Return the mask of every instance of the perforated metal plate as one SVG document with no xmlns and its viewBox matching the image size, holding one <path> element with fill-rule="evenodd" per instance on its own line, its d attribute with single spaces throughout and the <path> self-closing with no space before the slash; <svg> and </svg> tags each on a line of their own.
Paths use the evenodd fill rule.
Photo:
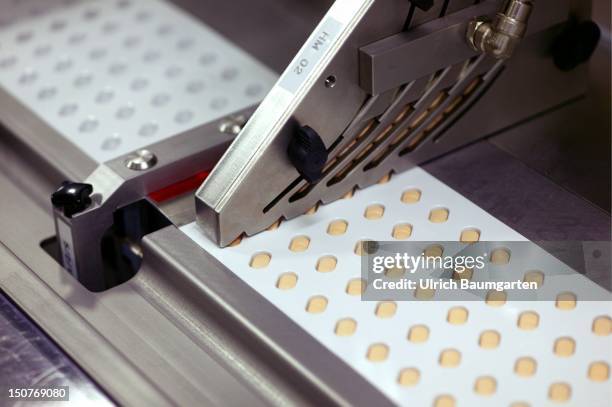
<svg viewBox="0 0 612 407">
<path fill-rule="evenodd" d="M 97 162 L 105 161 L 227 115 L 259 102 L 276 80 L 276 74 L 205 25 L 170 4 L 160 0 L 105 0 L 83 1 L 25 0 L 19 2 L 0 0 L 0 85 L 14 97 Z"/>
<path fill-rule="evenodd" d="M 607 406 L 610 402 L 609 364 L 612 355 L 611 304 L 606 302 L 579 301 L 509 301 L 498 303 L 489 301 L 369 302 L 360 300 L 361 263 L 354 250 L 360 240 L 393 240 L 393 234 L 416 241 L 457 241 L 464 230 L 479 230 L 481 241 L 523 241 L 523 237 L 422 170 L 417 168 L 394 177 L 388 182 L 356 192 L 353 197 L 338 201 L 224 249 L 220 249 L 203 235 L 194 223 L 181 229 L 196 242 L 394 401 L 402 405 L 430 406 L 519 405 L 542 406 L 548 405 Z M 568 284 L 576 292 L 600 289 L 581 275 L 574 274 Z"/>
</svg>

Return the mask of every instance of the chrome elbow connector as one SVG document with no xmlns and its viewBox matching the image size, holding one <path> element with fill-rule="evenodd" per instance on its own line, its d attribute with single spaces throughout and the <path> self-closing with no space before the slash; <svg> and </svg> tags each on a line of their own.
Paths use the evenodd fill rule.
<svg viewBox="0 0 612 407">
<path fill-rule="evenodd" d="M 509 0 L 505 4 L 501 11 L 497 13 L 495 18 L 491 21 L 486 18 L 477 18 L 469 23 L 466 35 L 469 45 L 475 50 L 492 56 L 498 59 L 506 59 L 512 56 L 515 49 L 524 37 L 527 30 L 528 21 L 532 11 L 533 5 L 533 0 Z"/>
</svg>

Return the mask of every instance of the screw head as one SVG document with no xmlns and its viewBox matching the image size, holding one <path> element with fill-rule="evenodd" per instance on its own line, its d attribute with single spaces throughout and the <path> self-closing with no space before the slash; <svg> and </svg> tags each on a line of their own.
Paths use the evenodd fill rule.
<svg viewBox="0 0 612 407">
<path fill-rule="evenodd" d="M 229 120 L 226 120 L 219 125 L 219 131 L 223 133 L 228 134 L 235 136 L 239 134 L 242 129 L 242 126 L 233 121 Z"/>
<path fill-rule="evenodd" d="M 157 162 L 157 157 L 150 151 L 145 149 L 141 149 L 127 156 L 125 163 L 126 167 L 132 170 L 137 171 L 142 171 L 147 170 L 153 167 Z"/>
<path fill-rule="evenodd" d="M 219 125 L 219 130 L 220 132 L 234 136 L 237 136 L 242 130 L 247 121 L 247 117 L 240 115 L 242 116 L 234 116 L 224 119 Z"/>
<path fill-rule="evenodd" d="M 334 88 L 337 82 L 337 79 L 335 75 L 331 75 L 327 77 L 325 81 L 325 87 L 328 88 Z"/>
</svg>

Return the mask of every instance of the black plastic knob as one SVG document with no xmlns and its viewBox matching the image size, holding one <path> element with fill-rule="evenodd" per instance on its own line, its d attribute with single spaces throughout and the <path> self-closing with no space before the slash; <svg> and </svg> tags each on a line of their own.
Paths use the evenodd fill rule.
<svg viewBox="0 0 612 407">
<path fill-rule="evenodd" d="M 91 203 L 91 199 L 90 197 L 93 192 L 93 186 L 90 184 L 66 181 L 51 195 L 51 200 L 54 207 L 62 210 L 65 216 L 70 217 L 77 213 L 81 212 L 87 208 Z"/>
<path fill-rule="evenodd" d="M 303 178 L 312 183 L 318 181 L 322 176 L 323 169 L 327 161 L 328 155 L 326 147 L 318 133 L 308 126 L 304 126 L 297 129 L 289 143 L 288 150 L 288 155 L 291 162 Z"/>
<path fill-rule="evenodd" d="M 569 71 L 575 68 L 579 65 L 588 61 L 595 50 L 599 41 L 601 35 L 599 27 L 592 20 L 579 23 L 573 23 L 563 31 L 553 44 L 552 51 L 555 65 L 562 71 Z"/>
<path fill-rule="evenodd" d="M 418 8 L 424 11 L 427 11 L 433 7 L 434 1 L 435 0 L 410 0 L 413 5 Z"/>
</svg>

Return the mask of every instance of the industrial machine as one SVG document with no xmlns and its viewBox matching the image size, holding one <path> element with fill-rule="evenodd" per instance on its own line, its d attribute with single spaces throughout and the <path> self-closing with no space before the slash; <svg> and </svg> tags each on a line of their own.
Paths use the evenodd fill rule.
<svg viewBox="0 0 612 407">
<path fill-rule="evenodd" d="M 609 97 L 609 3 L 574 0 L 384 0 L 202 2 L 154 0 L 0 0 L 0 203 L 0 284 L 7 336 L 40 338 L 46 347 L 6 347 L 3 372 L 24 371 L 0 379 L 2 398 L 14 387 L 67 385 L 73 401 L 127 405 L 302 405 L 541 405 L 563 402 L 573 405 L 609 405 L 610 325 L 610 270 L 580 273 L 547 257 L 537 266 L 515 265 L 519 248 L 491 254 L 491 264 L 514 264 L 519 279 L 538 283 L 545 294 L 529 301 L 491 295 L 445 299 L 419 289 L 411 300 L 368 299 L 363 271 L 364 241 L 599 241 L 587 258 L 610 260 Z"/>
</svg>

